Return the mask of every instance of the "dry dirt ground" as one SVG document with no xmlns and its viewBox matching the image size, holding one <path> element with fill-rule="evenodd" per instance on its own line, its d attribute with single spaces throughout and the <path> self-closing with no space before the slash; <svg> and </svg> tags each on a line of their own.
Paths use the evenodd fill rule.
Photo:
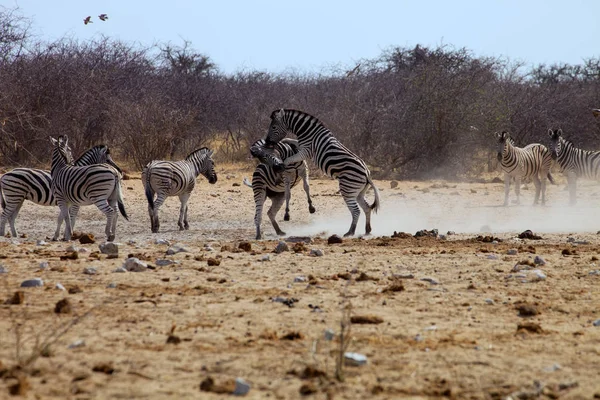
<svg viewBox="0 0 600 400">
<path fill-rule="evenodd" d="M 244 186 L 232 186 L 251 172 L 220 170 L 218 184 L 210 185 L 202 178 L 190 201 L 190 231 L 177 232 L 178 199 L 171 198 L 161 210 L 161 233 L 151 234 L 140 179 L 123 181 L 130 221 L 118 220 L 119 255 L 116 259 L 97 252 L 103 239 L 104 217 L 94 208 L 83 209 L 76 230 L 94 233 L 98 240 L 95 244 L 54 242 L 35 244 L 53 234 L 57 209 L 25 204 L 16 224 L 26 238 L 0 238 L 0 262 L 6 272 L 0 275 L 0 398 L 9 398 L 9 390 L 21 391 L 26 398 L 122 399 L 145 398 L 225 398 L 229 395 L 200 390 L 201 383 L 214 380 L 213 390 L 231 391 L 234 378 L 243 378 L 251 387 L 246 399 L 333 398 L 337 399 L 394 398 L 600 398 L 600 326 L 593 325 L 600 317 L 599 187 L 592 183 L 581 184 L 578 207 L 568 207 L 563 185 L 548 187 L 548 206 L 532 208 L 533 190 L 522 190 L 522 204 L 502 208 L 503 184 L 493 183 L 405 182 L 391 190 L 389 181 L 377 181 L 383 205 L 373 222 L 373 237 L 345 239 L 341 244 L 326 244 L 329 235 L 345 233 L 351 220 L 333 180 L 313 180 L 312 191 L 317 212 L 310 216 L 301 187 L 293 190 L 292 221 L 281 225 L 291 235 L 310 235 L 313 242 L 281 254 L 272 253 L 278 242 L 265 214 L 263 224 L 266 240 L 254 241 L 252 191 Z M 343 366 L 344 381 L 336 380 L 336 362 L 342 322 L 353 319 L 344 341 L 348 351 L 367 356 L 366 366 Z M 113 273 L 131 253 L 150 264 L 146 272 Z M 411 237 L 419 229 L 457 232 L 445 238 Z M 183 245 L 188 251 L 166 256 L 168 244 L 156 244 L 157 238 Z M 21 281 L 36 277 L 44 279 L 42 288 L 20 288 Z M 539 240 L 517 238 L 526 228 L 543 237 Z M 79 248 L 78 259 L 66 259 L 69 244 Z M 54 306 L 65 298 L 70 304 L 57 314 Z M 176 264 L 158 267 L 157 259 L 172 259 Z M 83 274 L 85 267 L 96 267 L 96 275 Z M 250 251 L 238 250 L 241 242 L 250 242 Z M 311 249 L 321 249 L 323 256 L 310 256 Z M 535 256 L 545 259 L 545 265 L 535 265 Z M 364 219 L 360 220 L 358 233 L 364 233 Z M 394 231 L 411 233 L 392 238 Z M 326 341 L 327 329 L 336 335 Z M 535 268 L 546 277 L 536 278 Z M 67 291 L 55 288 L 59 282 Z"/>
</svg>

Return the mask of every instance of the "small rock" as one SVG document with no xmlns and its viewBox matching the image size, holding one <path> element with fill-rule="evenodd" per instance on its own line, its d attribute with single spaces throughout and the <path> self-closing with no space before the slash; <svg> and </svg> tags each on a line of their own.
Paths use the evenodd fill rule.
<svg viewBox="0 0 600 400">
<path fill-rule="evenodd" d="M 326 329 L 324 332 L 324 337 L 326 341 L 332 341 L 335 337 L 335 332 L 331 329 Z"/>
<path fill-rule="evenodd" d="M 497 260 L 498 258 L 498 256 L 494 254 L 488 254 L 486 257 L 486 259 L 493 260 Z"/>
<path fill-rule="evenodd" d="M 133 239 L 131 239 L 127 241 L 128 246 L 129 245 L 133 245 L 132 246 L 137 244 L 137 241 Z"/>
<path fill-rule="evenodd" d="M 123 263 L 123 267 L 128 271 L 133 272 L 143 272 L 147 270 L 148 268 L 147 264 L 139 260 L 139 259 L 135 257 L 131 257 L 127 259 L 126 259 L 124 265 Z"/>
<path fill-rule="evenodd" d="M 162 267 L 171 265 L 176 264 L 178 264 L 178 262 L 173 260 L 167 259 L 157 259 L 155 263 L 157 266 Z"/>
<path fill-rule="evenodd" d="M 415 237 L 438 237 L 438 231 L 437 229 L 433 229 L 429 231 L 424 229 L 424 230 L 417 231 L 414 236 Z"/>
<path fill-rule="evenodd" d="M 426 277 L 419 279 L 422 281 L 428 282 L 433 285 L 438 285 L 439 283 L 440 282 L 431 277 Z"/>
<path fill-rule="evenodd" d="M 6 301 L 7 304 L 15 305 L 19 305 L 24 303 L 25 297 L 25 295 L 23 291 L 16 291 L 11 298 Z"/>
<path fill-rule="evenodd" d="M 87 344 L 85 342 L 83 339 L 79 339 L 69 345 L 68 348 L 69 349 L 73 349 L 83 347 Z"/>
<path fill-rule="evenodd" d="M 536 235 L 530 230 L 526 230 L 517 236 L 521 239 L 540 240 L 542 239 L 542 237 L 538 235 Z"/>
<path fill-rule="evenodd" d="M 46 241 L 42 240 L 37 240 L 36 243 L 37 246 L 45 246 L 49 244 Z"/>
<path fill-rule="evenodd" d="M 112 289 L 117 288 L 118 284 L 117 286 L 117 283 L 112 282 L 108 284 L 107 287 L 107 288 Z"/>
<path fill-rule="evenodd" d="M 592 324 L 594 325 L 592 326 L 599 327 L 600 327 L 600 319 L 595 320 Z"/>
<path fill-rule="evenodd" d="M 40 287 L 44 285 L 43 280 L 40 278 L 36 278 L 32 279 L 26 280 L 21 283 L 20 287 Z"/>
<path fill-rule="evenodd" d="M 318 388 L 317 387 L 314 383 L 309 381 L 302 384 L 299 389 L 299 393 L 303 396 L 308 396 L 310 395 L 318 392 Z"/>
<path fill-rule="evenodd" d="M 600 270 L 593 270 L 588 273 L 590 275 L 600 275 Z M 0 274 L 1 272 L 1 268 L 3 267 L 0 267 Z"/>
<path fill-rule="evenodd" d="M 252 246 L 250 242 L 243 241 L 245 242 L 239 242 L 238 247 L 239 249 L 244 251 L 247 252 L 251 252 L 252 250 Z"/>
<path fill-rule="evenodd" d="M 516 255 L 518 254 L 518 250 L 516 249 L 510 249 L 507 251 L 507 255 Z"/>
<path fill-rule="evenodd" d="M 97 274 L 97 268 L 95 267 L 86 267 L 85 269 L 84 267 L 83 273 L 89 275 L 93 275 Z"/>
<path fill-rule="evenodd" d="M 160 245 L 170 245 L 170 242 L 168 240 L 164 239 L 156 239 L 155 242 L 155 244 Z"/>
<path fill-rule="evenodd" d="M 312 256 L 319 257 L 323 256 L 323 251 L 320 249 L 311 249 L 310 254 Z"/>
<path fill-rule="evenodd" d="M 399 184 L 399 183 L 400 182 L 394 180 L 390 181 L 390 188 L 393 189 L 397 188 Z"/>
<path fill-rule="evenodd" d="M 447 234 L 445 235 L 450 236 L 457 234 L 453 231 L 447 231 Z"/>
<path fill-rule="evenodd" d="M 414 279 L 414 274 L 410 273 L 402 273 L 398 274 L 392 274 L 393 279 L 394 278 L 401 279 Z"/>
<path fill-rule="evenodd" d="M 71 313 L 72 309 L 70 301 L 66 298 L 64 298 L 56 303 L 55 307 L 54 312 L 58 314 L 67 314 Z"/>
<path fill-rule="evenodd" d="M 364 355 L 359 353 L 349 352 L 345 352 L 344 355 L 345 364 L 351 366 L 361 366 L 366 364 L 367 362 L 367 357 Z"/>
<path fill-rule="evenodd" d="M 48 268 L 49 264 L 47 261 L 41 261 L 39 265 L 39 269 L 43 270 Z"/>
<path fill-rule="evenodd" d="M 274 253 L 278 254 L 289 251 L 289 247 L 286 242 L 283 241 L 279 241 L 275 249 L 274 248 Z"/>
<path fill-rule="evenodd" d="M 262 262 L 266 262 L 270 261 L 270 255 L 268 254 L 266 254 L 262 256 L 261 259 Z"/>
<path fill-rule="evenodd" d="M 250 390 L 250 384 L 241 378 L 236 378 L 235 383 L 235 388 L 233 392 L 233 395 L 239 396 L 243 396 L 247 394 Z"/>
<path fill-rule="evenodd" d="M 64 291 L 66 291 L 66 288 L 60 283 L 56 283 L 55 288 L 56 289 Z"/>
<path fill-rule="evenodd" d="M 538 269 L 536 269 L 531 271 L 531 273 L 535 276 L 538 281 L 544 280 L 547 278 L 546 274 L 542 271 Z"/>
<path fill-rule="evenodd" d="M 118 245 L 115 243 L 111 242 L 107 242 L 99 245 L 99 249 L 102 254 L 114 255 L 118 255 L 119 250 L 118 249 Z"/>
<path fill-rule="evenodd" d="M 336 234 L 329 236 L 327 243 L 328 242 L 329 245 L 343 243 L 343 239 L 339 236 Z"/>
<path fill-rule="evenodd" d="M 298 276 L 294 278 L 294 282 L 296 283 L 300 283 L 307 282 L 307 278 L 304 276 Z"/>
<path fill-rule="evenodd" d="M 211 257 L 207 259 L 207 265 L 210 266 L 219 266 L 221 262 L 220 259 Z"/>
<path fill-rule="evenodd" d="M 8 270 L 5 266 L 1 265 L 0 266 L 0 274 L 4 274 L 8 272 Z"/>
<path fill-rule="evenodd" d="M 313 242 L 312 238 L 308 236 L 290 236 L 286 238 L 285 241 L 289 243 L 299 243 L 301 242 L 309 244 Z"/>
<path fill-rule="evenodd" d="M 539 265 L 544 265 L 546 264 L 545 260 L 541 257 L 539 256 L 535 256 L 534 260 L 534 264 Z"/>
<path fill-rule="evenodd" d="M 80 244 L 91 244 L 95 243 L 95 236 L 91 233 L 83 233 L 79 239 Z"/>
<path fill-rule="evenodd" d="M 127 272 L 127 269 L 125 267 L 121 266 L 113 270 L 113 273 L 123 273 Z"/>
<path fill-rule="evenodd" d="M 486 304 L 490 305 L 494 305 L 494 301 L 495 300 L 488 298 L 485 299 Z"/>
<path fill-rule="evenodd" d="M 520 303 L 515 306 L 517 310 L 520 317 L 530 317 L 535 316 L 540 314 L 540 312 L 536 306 L 531 304 L 524 303 Z"/>
<path fill-rule="evenodd" d="M 169 255 L 173 255 L 182 252 L 188 252 L 188 249 L 183 246 L 184 245 L 179 244 L 175 244 L 173 245 L 167 249 L 166 254 Z"/>
</svg>

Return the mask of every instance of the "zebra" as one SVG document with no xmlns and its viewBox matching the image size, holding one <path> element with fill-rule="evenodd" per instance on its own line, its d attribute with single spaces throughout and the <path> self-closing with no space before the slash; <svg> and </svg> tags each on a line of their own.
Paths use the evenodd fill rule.
<svg viewBox="0 0 600 400">
<path fill-rule="evenodd" d="M 260 139 L 252 144 L 250 153 L 261 161 L 254 171 L 251 184 L 245 177 L 243 183 L 252 188 L 254 193 L 255 211 L 256 240 L 260 240 L 262 236 L 261 231 L 262 213 L 264 204 L 267 197 L 271 200 L 271 208 L 266 212 L 277 234 L 281 236 L 287 234 L 279 228 L 275 218 L 283 203 L 284 199 L 286 204 L 284 220 L 290 221 L 289 208 L 289 203 L 291 195 L 291 189 L 302 179 L 309 206 L 309 212 L 313 214 L 316 210 L 312 203 L 310 195 L 308 166 L 304 160 L 284 166 L 282 160 L 292 156 L 298 152 L 298 141 L 291 139 L 284 139 L 275 145 L 273 155 L 265 147 L 266 140 Z"/>
<path fill-rule="evenodd" d="M 41 206 L 56 206 L 57 202 L 51 190 L 51 176 L 50 171 L 30 168 L 16 168 L 3 175 L 0 179 L 0 203 L 3 209 L 0 219 L 0 236 L 4 236 L 6 223 L 9 223 L 12 237 L 17 237 L 18 233 L 15 226 L 15 220 L 25 200 L 31 201 Z M 112 159 L 107 145 L 97 145 L 84 152 L 72 165 L 79 166 L 106 163 L 111 165 L 120 172 L 122 172 Z M 71 219 L 72 228 L 79 208 L 73 204 L 71 208 Z M 69 148 L 67 154 L 67 161 L 71 164 L 72 158 Z"/>
<path fill-rule="evenodd" d="M 550 129 L 548 133 L 551 139 L 549 149 L 553 160 L 559 165 L 562 172 L 566 175 L 568 184 L 569 191 L 570 205 L 576 205 L 576 182 L 579 177 L 598 180 L 600 179 L 600 151 L 590 151 L 576 148 L 573 143 L 562 136 L 563 133 L 561 129 L 555 130 Z"/>
<path fill-rule="evenodd" d="M 125 219 L 129 219 L 124 207 L 121 186 L 121 172 L 109 164 L 97 164 L 81 166 L 69 165 L 65 149 L 68 145 L 68 137 L 64 135 L 57 139 L 50 137 L 53 146 L 51 172 L 51 190 L 60 209 L 57 227 L 53 240 L 57 240 L 60 233 L 60 225 L 64 218 L 66 227 L 63 239 L 67 241 L 71 239 L 73 225 L 75 221 L 71 221 L 71 215 L 70 210 L 73 206 L 77 207 L 94 204 L 106 215 L 107 219 L 105 231 L 109 242 L 114 240 L 118 215 L 116 211 L 117 207 Z"/>
<path fill-rule="evenodd" d="M 196 184 L 196 179 L 200 173 L 207 178 L 210 184 L 214 184 L 218 181 L 212 157 L 214 152 L 205 147 L 192 151 L 184 160 L 176 161 L 170 161 L 156 160 L 152 161 L 145 166 L 142 173 L 142 179 L 145 189 L 145 193 L 148 203 L 148 210 L 151 222 L 151 231 L 157 234 L 160 225 L 158 215 L 159 208 L 169 196 L 178 196 L 181 203 L 178 225 L 180 230 L 189 230 L 187 202 Z"/>
<path fill-rule="evenodd" d="M 334 137 L 330 130 L 325 127 L 317 118 L 304 112 L 291 109 L 279 109 L 273 111 L 270 116 L 271 120 L 265 144 L 266 148 L 272 148 L 290 132 L 297 136 L 299 144 L 299 149 L 297 154 L 283 161 L 286 166 L 299 161 L 311 158 L 318 167 L 327 175 L 339 181 L 340 192 L 352 216 L 352 220 L 349 230 L 344 236 L 354 236 L 360 213 L 360 207 L 364 211 L 366 218 L 366 235 L 371 233 L 371 211 L 377 212 L 380 206 L 379 193 L 371 178 L 369 169 L 364 161 L 348 149 Z M 373 204 L 369 205 L 364 197 L 369 186 L 373 188 L 375 199 Z"/>
<path fill-rule="evenodd" d="M 546 189 L 546 176 L 551 183 L 555 183 L 550 171 L 552 164 L 552 159 L 549 151 L 544 145 L 536 143 L 530 144 L 523 148 L 516 147 L 513 140 L 507 131 L 496 132 L 498 147 L 497 157 L 505 177 L 505 191 L 504 206 L 508 206 L 508 202 L 511 179 L 514 178 L 515 182 L 515 190 L 517 197 L 517 204 L 520 204 L 520 185 L 522 179 L 533 179 L 536 190 L 534 205 L 539 204 L 540 192 L 542 199 L 542 206 L 546 201 L 545 197 Z"/>
</svg>

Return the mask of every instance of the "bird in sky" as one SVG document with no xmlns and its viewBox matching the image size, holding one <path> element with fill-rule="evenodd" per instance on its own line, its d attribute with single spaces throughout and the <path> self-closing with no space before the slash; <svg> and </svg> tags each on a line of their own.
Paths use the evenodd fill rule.
<svg viewBox="0 0 600 400">
<path fill-rule="evenodd" d="M 105 13 L 101 14 L 97 17 L 101 20 L 104 21 L 106 21 L 108 18 L 107 14 L 103 14 Z"/>
<path fill-rule="evenodd" d="M 93 23 L 92 19 L 91 21 L 91 16 L 88 16 L 83 20 L 85 25 L 87 25 L 89 23 Z"/>
<path fill-rule="evenodd" d="M 593 109 L 592 112 L 594 116 L 595 117 L 599 117 L 600 115 L 600 109 Z"/>
</svg>

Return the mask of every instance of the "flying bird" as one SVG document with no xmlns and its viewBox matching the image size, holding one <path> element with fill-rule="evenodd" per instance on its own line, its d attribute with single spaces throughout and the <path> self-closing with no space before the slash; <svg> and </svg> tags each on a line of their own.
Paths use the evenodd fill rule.
<svg viewBox="0 0 600 400">
<path fill-rule="evenodd" d="M 106 21 L 108 18 L 107 14 L 103 14 L 105 13 L 101 14 L 97 17 L 101 20 L 104 21 Z"/>
<path fill-rule="evenodd" d="M 599 117 L 600 115 L 600 109 L 593 109 L 592 112 L 594 116 L 595 117 Z"/>
<path fill-rule="evenodd" d="M 92 19 L 91 21 L 91 16 L 88 16 L 83 20 L 85 25 L 87 25 L 89 23 L 93 23 Z"/>
</svg>

